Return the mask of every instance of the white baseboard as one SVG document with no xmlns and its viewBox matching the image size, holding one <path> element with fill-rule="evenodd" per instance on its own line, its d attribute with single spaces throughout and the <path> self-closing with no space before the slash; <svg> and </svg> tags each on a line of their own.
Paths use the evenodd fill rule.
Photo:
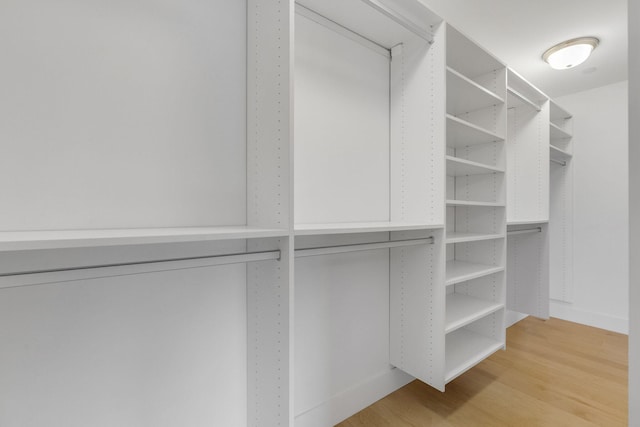
<svg viewBox="0 0 640 427">
<path fill-rule="evenodd" d="M 346 390 L 334 396 L 327 401 L 295 417 L 295 427 L 326 427 L 335 425 L 412 381 L 415 379 L 399 369 L 394 368 Z"/>
<path fill-rule="evenodd" d="M 550 305 L 550 313 L 552 317 L 599 328 L 619 333 L 628 334 L 629 328 L 629 319 L 617 317 L 606 314 L 582 310 L 574 307 L 570 304 L 557 301 L 551 300 Z"/>
</svg>

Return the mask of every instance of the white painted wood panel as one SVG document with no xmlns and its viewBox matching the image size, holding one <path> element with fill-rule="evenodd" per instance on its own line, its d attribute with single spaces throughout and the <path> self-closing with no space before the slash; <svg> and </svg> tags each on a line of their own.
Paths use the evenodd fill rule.
<svg viewBox="0 0 640 427">
<path fill-rule="evenodd" d="M 389 221 L 389 60 L 355 41 L 298 14 L 296 21 L 295 74 L 295 216 L 295 223 L 319 223 L 381 221 Z"/>
<path fill-rule="evenodd" d="M 507 222 L 536 221 L 545 221 L 549 219 L 549 150 L 548 103 L 544 103 L 539 112 L 527 106 L 512 107 L 508 109 L 507 141 L 506 145 L 507 159 Z"/>
<path fill-rule="evenodd" d="M 358 384 L 364 383 L 390 370 L 389 361 L 389 250 L 381 250 L 302 258 L 296 260 L 295 323 L 295 415 L 299 416 L 317 407 L 331 403 L 331 399 Z M 341 421 L 332 418 L 321 421 L 322 425 L 331 425 Z M 334 416 L 334 412 L 329 408 L 328 412 Z"/>
</svg>

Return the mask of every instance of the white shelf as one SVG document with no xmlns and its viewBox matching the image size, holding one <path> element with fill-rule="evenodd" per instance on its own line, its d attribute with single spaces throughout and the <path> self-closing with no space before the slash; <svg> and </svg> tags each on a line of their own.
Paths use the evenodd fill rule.
<svg viewBox="0 0 640 427">
<path fill-rule="evenodd" d="M 552 99 L 550 102 L 550 118 L 552 122 L 557 122 L 567 120 L 572 118 L 572 115 L 568 111 L 561 107 L 556 103 Z"/>
<path fill-rule="evenodd" d="M 445 225 L 438 225 L 419 223 L 395 222 L 381 222 L 337 223 L 305 224 L 296 224 L 294 228 L 294 234 L 298 236 L 307 235 L 343 234 L 352 233 L 383 232 L 396 231 L 428 230 L 433 229 L 443 228 Z"/>
<path fill-rule="evenodd" d="M 509 108 L 514 107 L 519 107 L 524 106 L 532 109 L 538 112 L 541 111 L 540 105 L 534 101 L 531 100 L 523 94 L 510 87 L 507 87 L 507 91 L 508 97 L 507 104 Z"/>
<path fill-rule="evenodd" d="M 504 203 L 492 202 L 470 201 L 460 200 L 447 200 L 446 202 L 447 206 L 468 206 L 491 207 L 504 207 L 505 205 Z"/>
<path fill-rule="evenodd" d="M 550 220 L 530 220 L 528 221 L 507 221 L 507 226 L 527 225 L 542 224 L 548 224 Z"/>
<path fill-rule="evenodd" d="M 446 243 L 449 244 L 469 242 L 478 241 L 500 239 L 506 236 L 503 234 L 498 234 L 476 233 L 466 233 L 455 232 L 451 233 L 446 233 Z"/>
<path fill-rule="evenodd" d="M 446 303 L 445 333 L 450 333 L 479 319 L 504 308 L 504 304 L 485 300 L 458 293 L 447 294 Z"/>
<path fill-rule="evenodd" d="M 564 161 L 568 160 L 572 158 L 572 154 L 557 147 L 552 145 L 550 145 L 550 157 L 553 159 L 557 160 Z"/>
<path fill-rule="evenodd" d="M 446 63 L 465 75 L 473 78 L 491 73 L 506 67 L 500 60 L 483 48 L 471 40 L 451 25 L 447 24 L 446 28 L 447 32 L 446 39 Z"/>
<path fill-rule="evenodd" d="M 445 284 L 448 286 L 470 280 L 478 278 L 506 270 L 503 266 L 496 266 L 480 264 L 456 260 L 452 261 L 447 261 L 446 266 L 446 275 Z"/>
<path fill-rule="evenodd" d="M 115 229 L 36 231 L 0 232 L 0 251 L 11 251 L 49 249 L 58 249 L 84 247 L 97 247 L 123 245 L 156 244 L 240 239 L 278 237 L 287 236 L 289 230 L 250 227 L 246 226 L 230 226 L 226 227 L 197 227 L 163 228 Z"/>
<path fill-rule="evenodd" d="M 572 138 L 572 135 L 568 132 L 553 123 L 550 123 L 550 139 L 553 140 L 557 140 L 568 139 Z"/>
<path fill-rule="evenodd" d="M 500 349 L 504 348 L 504 343 L 475 333 L 465 329 L 459 329 L 446 336 L 446 355 L 445 382 L 448 383 L 492 354 Z"/>
<path fill-rule="evenodd" d="M 447 114 L 447 145 L 450 147 L 457 148 L 500 141 L 504 141 L 504 137 L 500 136 L 495 133 L 473 124 L 469 122 L 449 114 Z"/>
<path fill-rule="evenodd" d="M 503 99 L 494 93 L 450 67 L 447 67 L 447 112 L 456 115 L 504 103 Z"/>
<path fill-rule="evenodd" d="M 447 166 L 447 176 L 461 176 L 485 174 L 496 173 L 503 173 L 504 170 L 496 167 L 451 156 L 446 156 Z"/>
</svg>

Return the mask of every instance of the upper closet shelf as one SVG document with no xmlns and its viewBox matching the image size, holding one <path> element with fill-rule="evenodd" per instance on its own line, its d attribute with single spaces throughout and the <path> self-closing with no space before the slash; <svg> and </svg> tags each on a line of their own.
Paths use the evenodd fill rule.
<svg viewBox="0 0 640 427">
<path fill-rule="evenodd" d="M 508 68 L 507 73 L 507 102 L 508 108 L 526 107 L 538 112 L 542 111 L 542 106 L 547 102 L 548 98 L 544 93 L 534 86 L 512 69 Z"/>
<path fill-rule="evenodd" d="M 486 75 L 505 68 L 506 66 L 498 59 L 490 53 L 478 45 L 458 30 L 447 24 L 446 63 L 449 66 L 466 76 L 475 79 L 480 76 Z"/>
<path fill-rule="evenodd" d="M 552 140 L 567 139 L 571 138 L 572 136 L 570 133 L 564 130 L 557 125 L 553 123 L 550 123 L 550 137 Z"/>
<path fill-rule="evenodd" d="M 504 141 L 504 137 L 500 136 L 495 133 L 480 127 L 469 122 L 449 114 L 447 114 L 447 146 L 454 148 L 459 148 L 473 145 L 482 144 L 499 141 Z"/>
<path fill-rule="evenodd" d="M 527 225 L 542 224 L 546 224 L 550 222 L 547 220 L 531 220 L 529 221 L 509 221 L 507 222 L 507 226 Z"/>
<path fill-rule="evenodd" d="M 450 67 L 447 67 L 447 112 L 454 115 L 458 115 L 464 113 L 477 110 L 491 106 L 504 103 L 503 99 L 479 84 L 463 75 Z"/>
<path fill-rule="evenodd" d="M 509 108 L 515 107 L 519 107 L 523 106 L 531 108 L 536 111 L 541 111 L 541 106 L 537 103 L 518 91 L 510 87 L 507 87 L 508 98 L 507 103 Z"/>
<path fill-rule="evenodd" d="M 504 207 L 505 205 L 504 203 L 496 202 L 471 201 L 465 200 L 450 200 L 452 199 L 446 201 L 447 206 L 469 206 L 492 207 Z"/>
<path fill-rule="evenodd" d="M 564 161 L 568 160 L 572 158 L 572 154 L 559 148 L 552 145 L 550 145 L 550 155 L 551 159 L 559 160 Z"/>
<path fill-rule="evenodd" d="M 451 156 L 446 156 L 447 166 L 447 176 L 460 176 L 475 175 L 495 173 L 501 173 L 505 170 L 496 167 Z"/>
<path fill-rule="evenodd" d="M 477 233 L 455 232 L 447 232 L 446 237 L 446 243 L 448 244 L 470 242 L 474 241 L 491 240 L 504 238 L 506 236 L 502 233 Z"/>
<path fill-rule="evenodd" d="M 567 111 L 552 100 L 550 102 L 550 118 L 552 122 L 559 122 L 565 120 L 571 119 L 572 115 Z"/>
<path fill-rule="evenodd" d="M 353 233 L 384 232 L 399 231 L 425 230 L 443 228 L 445 225 L 438 225 L 419 223 L 411 223 L 396 221 L 388 222 L 363 222 L 308 224 L 296 224 L 294 230 L 296 236 L 306 235 L 348 234 Z"/>
<path fill-rule="evenodd" d="M 79 230 L 0 232 L 0 252 L 5 251 L 35 250 L 44 249 L 59 249 L 83 247 L 96 247 L 130 245 L 176 243 L 257 238 L 280 237 L 288 235 L 288 229 L 273 229 L 242 226 L 224 226 L 222 227 L 199 227 L 165 228 L 113 229 Z"/>
</svg>

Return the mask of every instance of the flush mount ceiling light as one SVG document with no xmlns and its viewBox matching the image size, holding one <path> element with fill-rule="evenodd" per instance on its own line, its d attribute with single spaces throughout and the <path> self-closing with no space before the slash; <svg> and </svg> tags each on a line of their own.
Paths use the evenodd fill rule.
<svg viewBox="0 0 640 427">
<path fill-rule="evenodd" d="M 599 44 L 599 40 L 594 37 L 580 37 L 560 43 L 550 48 L 543 54 L 542 59 L 549 64 L 552 68 L 560 70 L 574 67 L 584 62 L 589 57 L 592 52 Z"/>
</svg>

